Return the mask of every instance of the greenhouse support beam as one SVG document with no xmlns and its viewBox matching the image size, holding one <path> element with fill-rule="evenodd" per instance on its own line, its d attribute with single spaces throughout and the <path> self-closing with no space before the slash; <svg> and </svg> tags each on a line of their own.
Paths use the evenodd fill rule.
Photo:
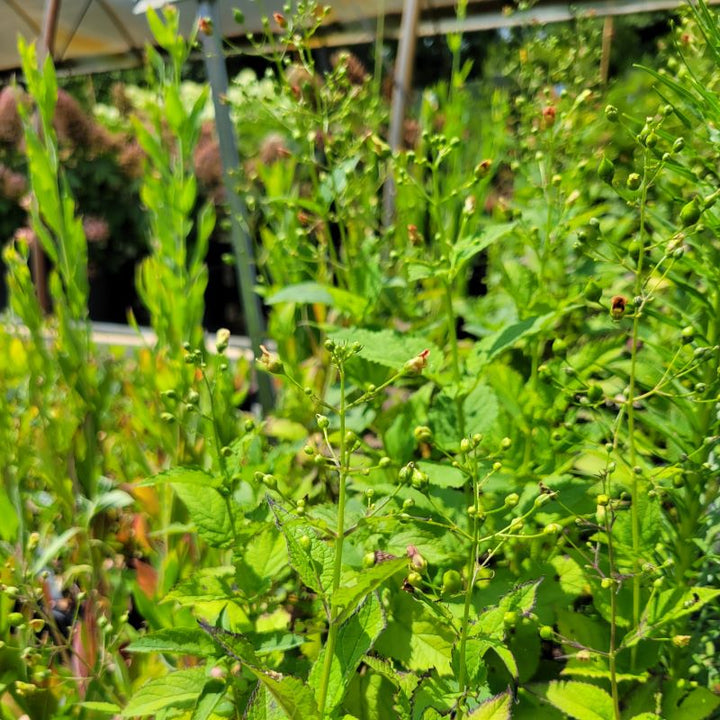
<svg viewBox="0 0 720 720">
<path fill-rule="evenodd" d="M 403 127 L 408 99 L 411 90 L 420 7 L 419 0 L 405 0 L 403 8 L 397 59 L 394 76 L 389 136 L 389 144 L 392 150 L 396 151 L 401 148 Z M 395 202 L 396 190 L 394 179 L 389 176 L 384 186 L 383 199 L 383 216 L 384 226 L 388 227 L 393 221 L 395 212 Z"/>
<path fill-rule="evenodd" d="M 227 70 L 222 49 L 219 17 L 215 0 L 203 0 L 198 7 L 198 18 L 209 21 L 210 32 L 199 34 L 202 44 L 207 76 L 210 84 L 215 114 L 215 121 L 222 163 L 225 188 L 230 212 L 231 240 L 235 262 L 236 274 L 247 332 L 256 358 L 261 354 L 260 346 L 264 338 L 264 325 L 259 299 L 254 290 L 256 282 L 256 268 L 252 240 L 249 233 L 248 214 L 245 204 L 235 188 L 236 176 L 240 168 L 238 149 L 226 99 L 228 88 Z M 273 395 L 270 375 L 260 372 L 257 376 L 258 394 L 263 411 L 267 413 L 273 405 Z"/>
</svg>

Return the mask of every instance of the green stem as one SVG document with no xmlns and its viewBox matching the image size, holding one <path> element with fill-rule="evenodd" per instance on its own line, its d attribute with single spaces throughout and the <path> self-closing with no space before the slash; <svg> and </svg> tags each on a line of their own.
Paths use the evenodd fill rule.
<svg viewBox="0 0 720 720">
<path fill-rule="evenodd" d="M 459 660 L 460 664 L 458 676 L 458 685 L 461 693 L 466 692 L 467 672 L 466 645 L 468 637 L 471 602 L 477 570 L 480 525 L 478 520 L 479 504 L 479 488 L 476 457 L 473 466 L 473 505 L 474 509 L 472 539 L 468 561 L 468 582 L 465 595 L 459 651 Z M 459 704 L 456 716 L 457 720 L 462 720 L 463 712 L 463 707 Z"/>
<path fill-rule="evenodd" d="M 611 607 L 610 630 L 610 642 L 608 654 L 610 676 L 611 692 L 613 701 L 614 715 L 615 720 L 620 720 L 621 716 L 616 666 L 616 641 L 617 619 L 617 604 L 616 589 L 613 585 L 610 590 L 610 603 Z M 608 539 L 608 557 L 610 577 L 612 577 L 615 569 L 614 554 L 614 549 L 612 537 L 612 521 L 610 515 L 606 515 L 606 531 Z"/>
<path fill-rule="evenodd" d="M 331 598 L 335 594 L 340 585 L 342 566 L 342 559 L 345 530 L 344 522 L 345 516 L 346 492 L 346 483 L 349 471 L 349 467 L 346 439 L 346 393 L 344 369 L 341 365 L 339 369 L 340 389 L 340 406 L 339 410 L 340 430 L 340 451 L 338 468 L 339 478 L 339 487 L 338 510 L 332 593 Z M 324 718 L 331 668 L 338 635 L 339 625 L 336 621 L 338 612 L 330 607 L 329 614 L 329 631 L 327 641 L 324 650 L 325 654 L 319 694 L 319 716 Z"/>
<path fill-rule="evenodd" d="M 458 340 L 455 325 L 455 319 L 453 307 L 452 284 L 449 279 L 443 279 L 444 293 L 444 304 L 446 316 L 448 337 L 450 348 L 452 367 L 453 381 L 459 385 L 462 379 L 460 366 Z M 463 403 L 459 393 L 456 400 L 457 409 L 458 427 L 461 437 L 465 436 L 465 421 Z"/>
<path fill-rule="evenodd" d="M 635 423 L 635 409 L 637 358 L 639 335 L 639 324 L 642 307 L 636 307 L 634 312 L 631 339 L 631 353 L 629 387 L 627 402 L 627 411 L 629 458 L 632 475 L 632 493 L 631 516 L 633 558 L 632 607 L 634 628 L 638 625 L 640 617 L 640 574 L 639 570 L 640 554 L 640 528 L 638 502 L 639 494 L 639 475 L 633 471 L 637 464 L 637 453 L 635 439 L 636 432 Z M 643 287 L 642 272 L 645 253 L 645 214 L 647 202 L 648 181 L 647 174 L 647 159 L 646 157 L 640 202 L 640 218 L 639 235 L 640 247 L 635 278 L 635 296 L 639 297 Z M 631 650 L 631 668 L 635 666 L 637 647 L 635 644 Z"/>
</svg>

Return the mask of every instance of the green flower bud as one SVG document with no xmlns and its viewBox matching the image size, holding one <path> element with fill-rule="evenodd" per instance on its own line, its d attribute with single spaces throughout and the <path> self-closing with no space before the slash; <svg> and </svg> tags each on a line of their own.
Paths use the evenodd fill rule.
<svg viewBox="0 0 720 720">
<path fill-rule="evenodd" d="M 604 182 L 608 184 L 612 184 L 615 170 L 614 165 L 604 154 L 598 167 L 598 177 Z"/>
<path fill-rule="evenodd" d="M 626 183 L 627 188 L 632 191 L 637 190 L 640 186 L 642 182 L 641 176 L 637 173 L 631 173 L 628 177 Z"/>
<path fill-rule="evenodd" d="M 326 415 L 318 414 L 316 416 L 316 421 L 317 425 L 320 430 L 327 430 L 330 424 L 329 420 Z"/>
<path fill-rule="evenodd" d="M 442 582 L 442 592 L 445 594 L 454 594 L 460 592 L 463 586 L 461 574 L 456 570 L 452 569 L 444 572 Z"/>
<path fill-rule="evenodd" d="M 607 119 L 611 122 L 617 122 L 619 113 L 617 107 L 608 104 L 605 108 L 605 115 Z"/>
<path fill-rule="evenodd" d="M 584 297 L 587 301 L 592 302 L 597 302 L 601 299 L 602 295 L 602 288 L 594 279 L 590 279 L 586 285 L 584 291 Z"/>
<path fill-rule="evenodd" d="M 517 493 L 511 493 L 506 496 L 504 501 L 504 505 L 511 508 L 516 506 L 519 501 L 519 497 Z"/>
<path fill-rule="evenodd" d="M 540 627 L 538 631 L 541 639 L 547 641 L 551 641 L 554 637 L 554 629 L 550 626 L 546 625 Z"/>
<path fill-rule="evenodd" d="M 432 432 L 430 428 L 426 426 L 416 426 L 413 432 L 414 437 L 417 442 L 430 442 L 432 439 Z"/>
<path fill-rule="evenodd" d="M 365 554 L 363 558 L 363 562 L 362 563 L 364 568 L 368 569 L 372 567 L 376 564 L 376 558 L 375 553 L 376 552 L 372 551 Z"/>
<path fill-rule="evenodd" d="M 701 216 L 703 209 L 699 198 L 695 197 L 682 208 L 679 215 L 680 220 L 683 227 L 687 227 L 697 223 Z"/>
</svg>

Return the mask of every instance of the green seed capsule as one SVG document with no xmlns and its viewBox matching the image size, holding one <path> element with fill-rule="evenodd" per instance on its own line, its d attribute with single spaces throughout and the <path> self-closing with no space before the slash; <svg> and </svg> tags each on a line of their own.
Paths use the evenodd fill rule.
<svg viewBox="0 0 720 720">
<path fill-rule="evenodd" d="M 696 196 L 681 209 L 679 216 L 682 226 L 687 227 L 697 223 L 701 216 L 702 212 L 702 207 L 698 198 Z"/>
<path fill-rule="evenodd" d="M 604 156 L 603 156 L 598 167 L 598 177 L 604 182 L 611 184 L 614 177 L 615 168 L 613 163 Z"/>
<path fill-rule="evenodd" d="M 598 283 L 594 279 L 590 279 L 586 285 L 584 291 L 584 297 L 587 301 L 592 302 L 597 302 L 601 299 L 602 295 L 602 289 Z"/>
<path fill-rule="evenodd" d="M 463 586 L 462 578 L 459 572 L 451 569 L 446 571 L 443 575 L 442 586 L 442 593 L 453 594 L 461 591 Z"/>
</svg>

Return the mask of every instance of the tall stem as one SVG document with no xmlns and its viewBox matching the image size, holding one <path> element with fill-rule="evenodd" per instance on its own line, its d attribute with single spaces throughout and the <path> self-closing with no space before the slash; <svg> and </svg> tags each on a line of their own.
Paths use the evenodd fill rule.
<svg viewBox="0 0 720 720">
<path fill-rule="evenodd" d="M 339 411 L 340 427 L 340 449 L 338 470 L 339 476 L 339 487 L 338 510 L 333 578 L 332 587 L 332 596 L 338 590 L 341 578 L 343 546 L 345 529 L 344 525 L 346 497 L 346 483 L 348 475 L 348 452 L 346 438 L 346 393 L 344 369 L 341 365 L 339 369 L 340 389 L 340 407 Z M 322 719 L 325 711 L 332 661 L 336 645 L 339 625 L 336 621 L 337 609 L 330 609 L 328 638 L 324 649 L 325 653 L 319 696 L 319 714 Z"/>
<path fill-rule="evenodd" d="M 640 547 L 640 529 L 638 504 L 639 492 L 639 476 L 634 470 L 637 464 L 637 453 L 635 439 L 635 409 L 637 358 L 639 335 L 639 324 L 642 307 L 636 307 L 634 311 L 631 339 L 631 354 L 629 386 L 627 404 L 629 459 L 632 475 L 631 525 L 632 529 L 633 563 L 633 599 L 632 603 L 633 625 L 637 627 L 640 617 L 640 574 L 639 569 Z M 647 161 L 646 157 L 640 201 L 640 222 L 639 233 L 640 249 L 638 257 L 634 289 L 636 298 L 640 297 L 643 287 L 642 273 L 645 254 L 645 218 L 648 184 Z M 631 647 L 631 667 L 635 666 L 637 646 Z"/>
<path fill-rule="evenodd" d="M 444 306 L 446 315 L 447 329 L 451 356 L 453 380 L 456 384 L 460 383 L 462 378 L 460 368 L 459 351 L 458 342 L 455 324 L 455 319 L 453 307 L 452 284 L 451 280 L 447 279 L 443 281 L 444 297 Z M 465 434 L 465 420 L 462 399 L 458 393 L 456 401 L 458 422 L 458 428 L 462 438 Z"/>
<path fill-rule="evenodd" d="M 468 580 L 465 597 L 459 651 L 459 660 L 460 664 L 458 676 L 458 684 L 460 692 L 464 692 L 466 688 L 467 674 L 466 649 L 469 628 L 470 610 L 477 570 L 480 522 L 478 518 L 479 506 L 479 485 L 476 459 L 473 457 L 473 502 L 472 506 L 474 509 L 472 539 L 468 561 Z M 463 714 L 463 707 L 459 705 L 456 716 L 457 720 L 462 720 Z"/>
</svg>

